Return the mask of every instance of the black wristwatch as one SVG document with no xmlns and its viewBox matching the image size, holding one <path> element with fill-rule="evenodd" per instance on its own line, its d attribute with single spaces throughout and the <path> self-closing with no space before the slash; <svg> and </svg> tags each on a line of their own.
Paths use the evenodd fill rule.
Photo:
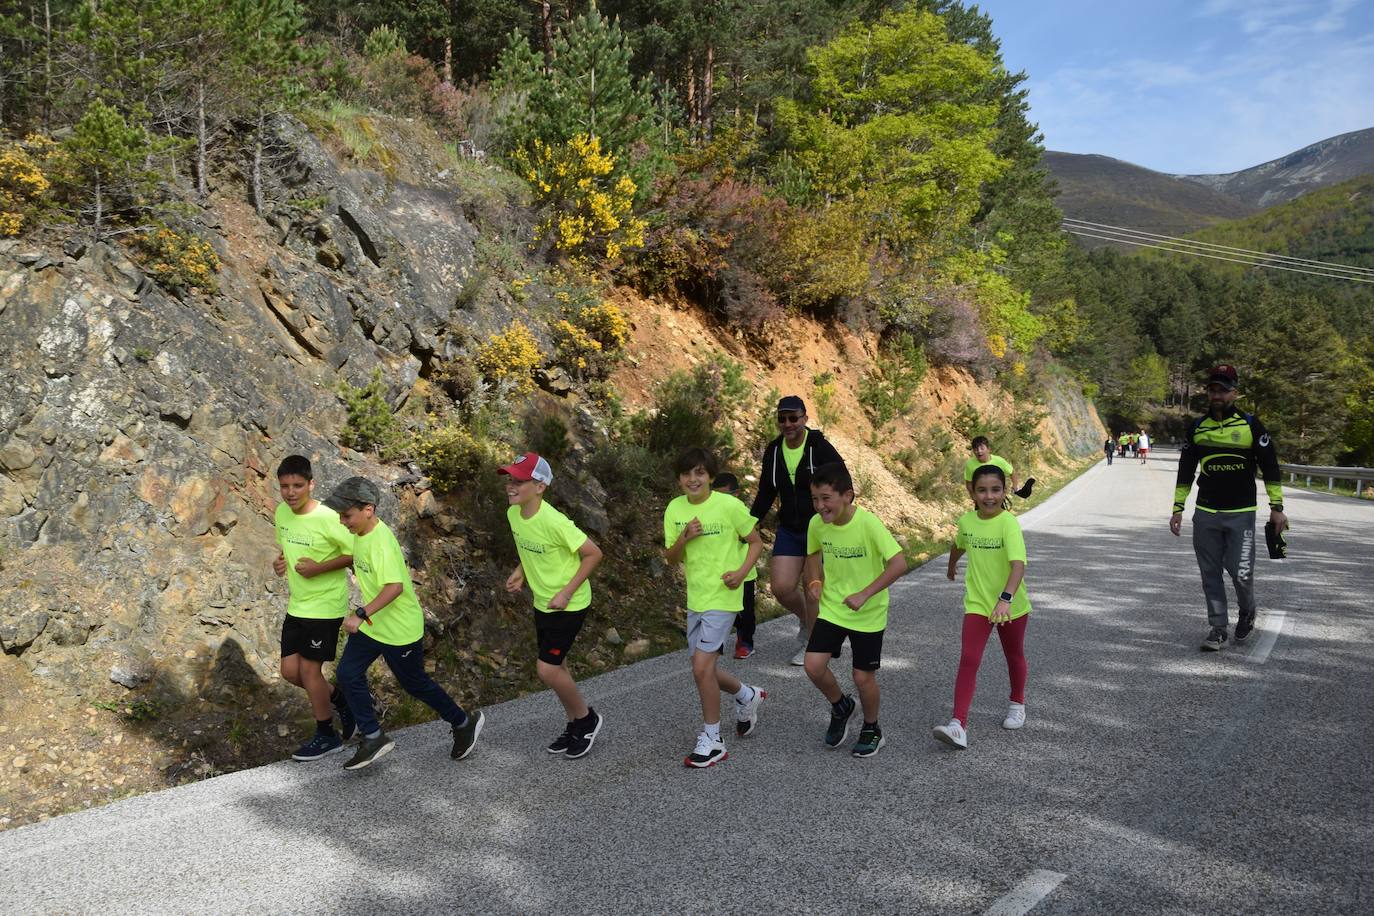
<svg viewBox="0 0 1374 916">
<path fill-rule="evenodd" d="M 363 606 L 358 606 L 354 608 L 354 613 L 361 621 L 367 621 L 369 615 Z"/>
<path fill-rule="evenodd" d="M 1010 592 L 1003 591 L 998 598 L 1002 601 L 1010 602 L 1013 600 L 1013 596 Z"/>
</svg>

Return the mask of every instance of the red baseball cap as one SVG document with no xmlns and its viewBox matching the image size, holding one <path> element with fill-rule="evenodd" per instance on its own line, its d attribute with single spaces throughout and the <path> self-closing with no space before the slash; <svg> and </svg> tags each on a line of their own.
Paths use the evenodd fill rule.
<svg viewBox="0 0 1374 916">
<path fill-rule="evenodd" d="M 1224 363 L 1213 368 L 1209 376 L 1208 384 L 1219 384 L 1229 390 L 1234 390 L 1237 386 L 1238 375 L 1234 366 Z"/>
<path fill-rule="evenodd" d="M 527 452 L 522 456 L 518 457 L 509 465 L 500 467 L 496 473 L 507 475 L 518 481 L 526 481 L 533 480 L 541 482 L 547 485 L 552 483 L 553 476 L 551 468 L 547 461 L 534 452 Z"/>
</svg>

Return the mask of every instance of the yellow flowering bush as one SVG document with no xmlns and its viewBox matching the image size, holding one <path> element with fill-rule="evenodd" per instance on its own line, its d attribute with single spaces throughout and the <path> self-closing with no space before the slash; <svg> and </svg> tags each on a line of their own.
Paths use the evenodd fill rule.
<svg viewBox="0 0 1374 916">
<path fill-rule="evenodd" d="M 607 301 L 576 307 L 564 306 L 562 317 L 552 323 L 550 328 L 555 344 L 555 363 L 566 369 L 573 375 L 584 380 L 605 379 L 623 355 L 630 333 L 629 321 L 619 307 Z"/>
<path fill-rule="evenodd" d="M 536 139 L 529 148 L 516 151 L 513 156 L 517 170 L 533 188 L 536 202 L 545 212 L 536 229 L 536 240 L 549 240 L 555 249 L 580 257 L 599 256 L 613 262 L 619 260 L 626 249 L 643 247 L 646 223 L 633 215 L 632 209 L 637 186 L 629 176 L 615 173 L 616 157 L 609 152 L 603 151 L 598 137 L 580 133 L 565 144 L 552 145 Z"/>
<path fill-rule="evenodd" d="M 499 463 L 504 454 L 498 456 L 494 444 L 476 436 L 464 426 L 457 423 L 433 424 L 416 436 L 413 446 L 416 461 L 430 478 L 436 491 L 445 493 L 457 490 L 483 472 Z"/>
<path fill-rule="evenodd" d="M 543 360 L 543 356 L 533 335 L 525 324 L 517 320 L 500 333 L 493 335 L 479 348 L 474 361 L 478 369 L 488 381 L 496 384 L 510 382 L 514 393 L 521 395 L 528 394 L 533 388 L 532 373 Z"/>
<path fill-rule="evenodd" d="M 15 142 L 0 144 L 0 237 L 17 236 L 22 230 L 25 223 L 50 187 L 50 183 L 39 164 L 24 146 Z"/>
<path fill-rule="evenodd" d="M 137 234 L 135 246 L 139 262 L 152 277 L 166 287 L 177 290 L 192 288 L 213 293 L 217 288 L 217 274 L 221 265 L 217 254 L 209 243 L 193 234 L 180 232 L 162 224 L 154 224 L 149 231 Z"/>
</svg>

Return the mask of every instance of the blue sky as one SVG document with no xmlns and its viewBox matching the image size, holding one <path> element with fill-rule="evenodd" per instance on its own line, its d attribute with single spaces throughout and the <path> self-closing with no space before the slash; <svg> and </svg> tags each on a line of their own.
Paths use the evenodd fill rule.
<svg viewBox="0 0 1374 916">
<path fill-rule="evenodd" d="M 1333 135 L 1374 126 L 1374 0 L 1192 0 L 986 0 L 976 5 L 991 16 L 1009 69 L 1027 71 L 1032 120 L 1039 122 L 1048 149 L 1107 155 L 1170 173 L 1221 173 L 1257 165 Z"/>
</svg>

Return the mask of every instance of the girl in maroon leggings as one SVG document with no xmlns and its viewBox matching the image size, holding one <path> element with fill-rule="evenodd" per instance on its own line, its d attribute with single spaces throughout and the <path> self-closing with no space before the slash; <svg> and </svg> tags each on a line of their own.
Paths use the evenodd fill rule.
<svg viewBox="0 0 1374 916">
<path fill-rule="evenodd" d="M 953 718 L 948 724 L 934 727 L 935 738 L 961 750 L 968 747 L 967 719 L 975 689 L 977 674 L 990 633 L 996 628 L 1007 662 L 1011 688 L 1009 709 L 1002 727 L 1016 730 L 1025 723 L 1024 690 L 1028 671 L 1023 644 L 1031 607 L 1024 584 L 1026 550 L 1019 523 L 1010 512 L 1005 511 L 1006 487 L 1004 472 L 995 465 L 983 465 L 974 471 L 972 482 L 975 510 L 966 513 L 959 519 L 957 536 L 949 556 L 947 576 L 953 582 L 959 559 L 968 553 L 961 656 L 956 680 Z"/>
</svg>

